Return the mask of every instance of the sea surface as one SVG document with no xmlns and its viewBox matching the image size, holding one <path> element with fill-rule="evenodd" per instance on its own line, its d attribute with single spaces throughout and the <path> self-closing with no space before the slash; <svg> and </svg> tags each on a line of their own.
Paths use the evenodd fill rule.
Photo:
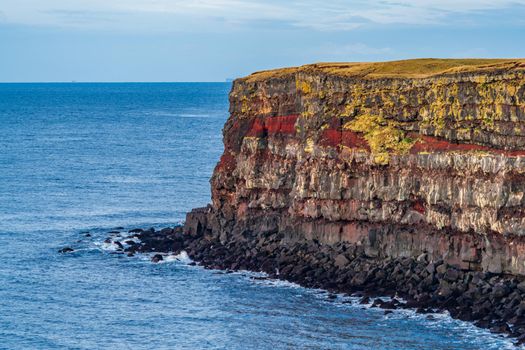
<svg viewBox="0 0 525 350">
<path fill-rule="evenodd" d="M 229 83 L 174 83 L 170 84 L 0 84 L 0 349 L 486 349 L 512 349 L 511 340 L 451 319 L 446 314 L 418 315 L 411 311 L 399 311 L 386 315 L 383 310 L 368 308 L 343 295 L 332 301 L 323 291 L 306 289 L 284 282 L 254 279 L 254 274 L 245 272 L 229 274 L 189 265 L 186 256 L 171 257 L 161 264 L 152 264 L 147 256 L 128 257 L 116 253 L 103 241 L 112 229 L 123 232 L 136 227 L 162 227 L 181 223 L 190 208 L 206 205 L 210 201 L 209 178 L 222 151 L 221 130 L 228 115 Z M 75 253 L 59 254 L 58 250 L 66 246 L 74 247 Z"/>
</svg>

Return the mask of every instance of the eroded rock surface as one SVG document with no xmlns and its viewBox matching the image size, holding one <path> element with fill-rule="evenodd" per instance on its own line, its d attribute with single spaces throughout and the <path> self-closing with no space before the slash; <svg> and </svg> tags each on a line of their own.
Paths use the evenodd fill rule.
<svg viewBox="0 0 525 350">
<path fill-rule="evenodd" d="M 201 230 L 226 242 L 234 234 L 281 233 L 290 238 L 298 237 L 330 244 L 344 243 L 363 247 L 369 256 L 379 258 L 416 257 L 426 252 L 432 260 L 443 260 L 459 268 L 496 273 L 525 275 L 525 61 L 451 61 L 442 71 L 426 68 L 440 65 L 442 61 L 420 60 L 364 65 L 316 65 L 259 73 L 235 81 L 230 95 L 231 115 L 224 128 L 224 153 L 215 170 L 212 180 L 212 208 L 205 218 L 188 216 L 188 222 L 198 221 L 193 230 Z"/>
<path fill-rule="evenodd" d="M 234 82 L 230 96 L 230 116 L 224 128 L 224 152 L 211 178 L 212 204 L 188 213 L 185 227 L 158 233 L 147 230 L 136 235 L 143 243 L 128 247 L 129 253 L 186 250 L 190 257 L 211 268 L 265 271 L 272 277 L 295 281 L 305 286 L 364 295 L 363 303 L 371 302 L 370 296 L 400 296 L 408 300 L 404 307 L 415 307 L 424 312 L 432 308 L 447 309 L 454 317 L 473 321 L 494 331 L 508 333 L 525 342 L 525 60 L 414 60 L 371 64 L 319 64 L 257 73 Z M 373 304 L 388 309 L 399 307 L 398 302 L 385 303 L 377 300 Z"/>
</svg>

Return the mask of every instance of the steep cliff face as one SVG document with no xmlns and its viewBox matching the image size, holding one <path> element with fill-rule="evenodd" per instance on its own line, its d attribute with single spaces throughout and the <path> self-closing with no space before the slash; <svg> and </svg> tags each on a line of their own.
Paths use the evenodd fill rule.
<svg viewBox="0 0 525 350">
<path fill-rule="evenodd" d="M 254 234 L 278 233 L 289 241 L 312 240 L 326 244 L 345 243 L 373 258 L 415 257 L 423 253 L 464 269 L 525 275 L 525 60 L 411 60 L 395 62 L 359 64 L 321 64 L 257 73 L 234 82 L 230 97 L 230 117 L 224 128 L 224 152 L 211 180 L 213 204 L 207 213 L 189 217 L 189 231 L 203 230 L 225 242 L 232 237 L 249 237 Z"/>
</svg>

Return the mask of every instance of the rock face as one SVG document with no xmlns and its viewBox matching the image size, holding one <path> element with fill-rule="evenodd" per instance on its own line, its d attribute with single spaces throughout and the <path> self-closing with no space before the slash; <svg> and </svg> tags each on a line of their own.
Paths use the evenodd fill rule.
<svg viewBox="0 0 525 350">
<path fill-rule="evenodd" d="M 378 259 L 417 257 L 425 253 L 430 261 L 443 261 L 460 269 L 525 276 L 525 60 L 433 60 L 429 59 L 367 64 L 320 64 L 257 73 L 234 82 L 230 96 L 230 116 L 224 128 L 224 152 L 211 178 L 212 204 L 205 210 L 198 210 L 188 214 L 185 230 L 188 234 L 215 237 L 223 243 L 268 234 L 278 234 L 291 244 L 306 241 L 327 245 L 343 244 L 362 250 L 366 257 Z M 343 266 L 349 262 L 340 256 L 335 263 Z"/>
</svg>

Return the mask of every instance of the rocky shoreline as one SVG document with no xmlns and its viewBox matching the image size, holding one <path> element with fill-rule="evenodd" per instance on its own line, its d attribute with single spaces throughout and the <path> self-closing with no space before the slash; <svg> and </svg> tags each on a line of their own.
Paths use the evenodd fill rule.
<svg viewBox="0 0 525 350">
<path fill-rule="evenodd" d="M 516 339 L 517 344 L 525 344 L 525 281 L 516 277 L 483 272 L 462 270 L 441 261 L 433 261 L 425 254 L 412 258 L 391 258 L 379 260 L 366 255 L 365 251 L 344 243 L 329 245 L 310 240 L 292 241 L 281 234 L 255 234 L 248 237 L 242 235 L 231 237 L 226 243 L 211 235 L 184 233 L 184 228 L 180 226 L 159 231 L 138 229 L 130 230 L 130 235 L 120 241 L 110 238 L 106 241 L 117 244 L 119 250 L 132 256 L 138 253 L 159 253 L 152 256 L 152 262 L 163 261 L 163 253 L 177 254 L 184 250 L 190 258 L 206 268 L 229 270 L 246 270 L 267 273 L 269 277 L 293 282 L 305 287 L 324 289 L 332 293 L 342 293 L 353 296 L 361 297 L 361 303 L 383 308 L 387 314 L 393 309 L 410 308 L 420 313 L 427 313 L 447 310 L 453 318 L 475 323 L 479 327 L 489 329 L 493 332 L 507 334 Z M 388 302 L 379 297 L 392 297 Z"/>
<path fill-rule="evenodd" d="M 271 278 L 286 280 L 305 286 L 362 297 L 362 302 L 388 309 L 413 308 L 423 313 L 446 309 L 451 316 L 515 338 L 518 343 L 525 343 L 525 90 L 525 62 L 518 60 L 488 61 L 454 60 L 409 60 L 382 63 L 318 64 L 261 72 L 234 81 L 230 95 L 230 115 L 223 129 L 224 151 L 211 177 L 211 204 L 206 208 L 197 208 L 188 213 L 184 227 L 155 230 L 132 230 L 131 237 L 114 244 L 119 251 L 132 255 L 139 252 L 153 253 L 153 262 L 164 260 L 163 252 L 176 254 L 184 250 L 190 257 L 205 267 L 217 269 L 263 271 Z M 379 297 L 394 297 L 388 302 Z"/>
</svg>

